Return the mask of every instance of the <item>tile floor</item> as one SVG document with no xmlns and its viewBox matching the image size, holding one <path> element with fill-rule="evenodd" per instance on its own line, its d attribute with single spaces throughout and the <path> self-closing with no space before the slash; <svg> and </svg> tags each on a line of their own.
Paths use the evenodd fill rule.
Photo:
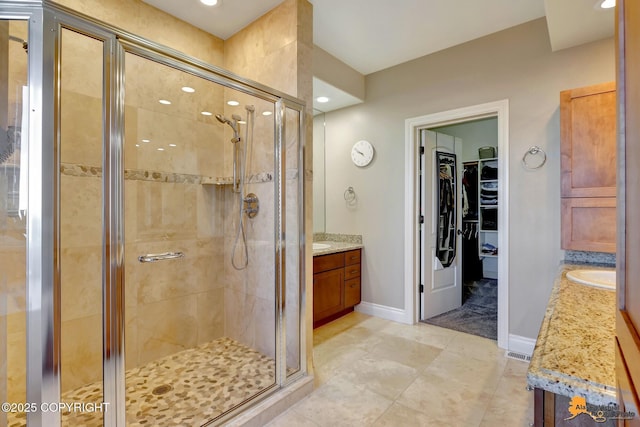
<svg viewBox="0 0 640 427">
<path fill-rule="evenodd" d="M 426 324 L 405 325 L 354 312 L 314 331 L 315 391 L 270 423 L 269 427 L 409 426 L 512 427 L 528 426 L 533 420 L 533 394 L 525 390 L 527 363 L 505 358 L 503 350 L 498 349 L 495 341 Z"/>
</svg>

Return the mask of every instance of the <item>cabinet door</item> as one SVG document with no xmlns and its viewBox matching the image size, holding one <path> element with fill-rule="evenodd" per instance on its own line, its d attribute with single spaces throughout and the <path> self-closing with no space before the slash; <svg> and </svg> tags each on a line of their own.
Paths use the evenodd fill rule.
<svg viewBox="0 0 640 427">
<path fill-rule="evenodd" d="M 313 293 L 313 318 L 314 322 L 321 320 L 333 314 L 340 312 L 344 307 L 344 269 L 337 269 L 314 274 Z"/>
<path fill-rule="evenodd" d="M 345 281 L 345 299 L 344 303 L 346 308 L 353 307 L 361 302 L 361 284 L 360 277 L 359 277 Z"/>
<path fill-rule="evenodd" d="M 562 91 L 560 97 L 562 197 L 614 197 L 616 192 L 616 100 L 615 83 L 612 82 L 573 90 Z"/>
<path fill-rule="evenodd" d="M 562 249 L 615 253 L 616 249 L 616 198 L 610 197 L 603 198 L 562 198 L 561 205 L 561 213 L 562 229 L 561 243 Z"/>
</svg>

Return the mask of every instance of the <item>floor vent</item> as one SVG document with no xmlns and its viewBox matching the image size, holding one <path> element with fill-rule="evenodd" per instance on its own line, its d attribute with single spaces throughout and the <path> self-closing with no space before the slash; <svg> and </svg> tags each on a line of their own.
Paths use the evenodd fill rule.
<svg viewBox="0 0 640 427">
<path fill-rule="evenodd" d="M 531 361 L 531 356 L 511 351 L 506 352 L 506 357 L 522 361 L 529 362 Z"/>
</svg>

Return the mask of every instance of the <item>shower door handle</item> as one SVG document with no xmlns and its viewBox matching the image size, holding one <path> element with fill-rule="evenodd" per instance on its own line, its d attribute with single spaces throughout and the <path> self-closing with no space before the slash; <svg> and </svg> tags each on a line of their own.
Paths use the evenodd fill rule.
<svg viewBox="0 0 640 427">
<path fill-rule="evenodd" d="M 139 256 L 138 259 L 140 263 L 154 262 L 173 259 L 184 258 L 184 252 L 165 252 L 167 253 L 152 254 L 148 254 Z"/>
</svg>

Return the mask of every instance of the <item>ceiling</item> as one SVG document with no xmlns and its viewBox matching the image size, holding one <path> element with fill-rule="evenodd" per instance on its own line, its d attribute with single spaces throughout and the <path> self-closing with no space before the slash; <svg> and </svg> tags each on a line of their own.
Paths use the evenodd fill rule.
<svg viewBox="0 0 640 427">
<path fill-rule="evenodd" d="M 348 0 L 308 0 L 314 5 L 314 43 L 357 71 L 365 75 L 541 17 L 546 16 L 552 50 L 558 50 L 612 36 L 614 32 L 614 9 L 604 10 L 596 7 L 597 0 Z M 204 6 L 199 0 L 142 0 L 223 39 L 227 38 L 282 2 L 282 0 L 222 0 L 220 5 L 213 7 Z M 338 105 L 313 105 L 325 111 L 346 107 L 344 100 Z M 314 78 L 314 89 L 331 90 L 331 86 Z M 343 93 L 336 93 L 335 97 L 345 98 Z"/>
</svg>

